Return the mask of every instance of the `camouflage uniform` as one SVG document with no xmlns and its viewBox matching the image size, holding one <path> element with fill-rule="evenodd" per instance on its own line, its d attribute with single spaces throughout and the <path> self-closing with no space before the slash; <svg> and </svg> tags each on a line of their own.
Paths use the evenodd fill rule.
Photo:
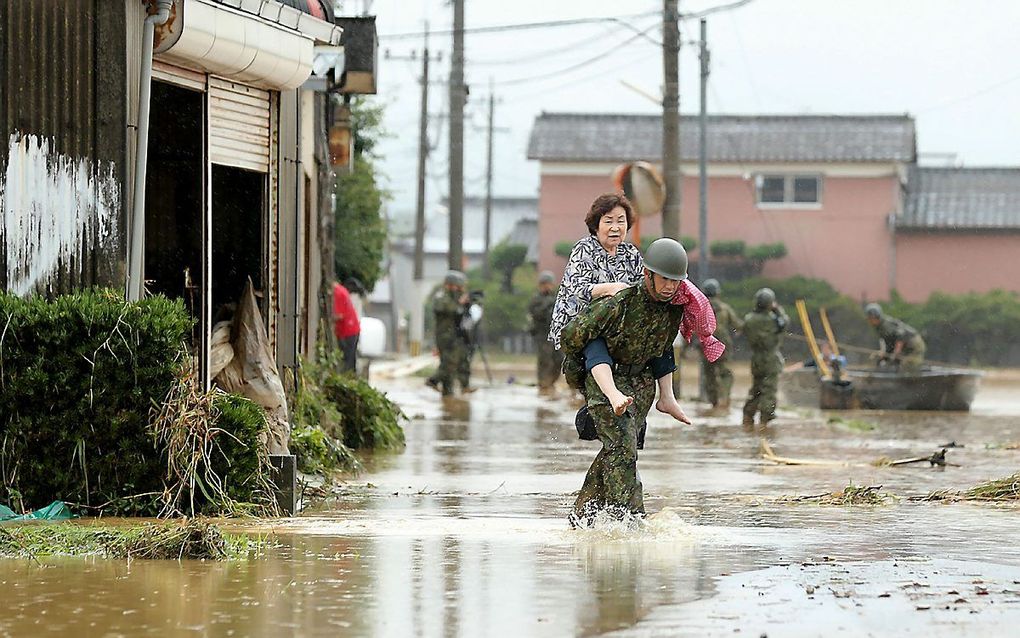
<svg viewBox="0 0 1020 638">
<path fill-rule="evenodd" d="M 453 394 L 455 380 L 459 380 L 463 388 L 468 388 L 469 378 L 467 368 L 469 364 L 469 350 L 465 335 L 461 325 L 466 308 L 459 300 L 462 292 L 443 289 L 433 298 L 433 310 L 435 317 L 435 337 L 440 359 L 439 368 L 429 383 L 439 386 L 444 396 Z"/>
<path fill-rule="evenodd" d="M 885 352 L 890 356 L 899 340 L 904 342 L 899 358 L 899 370 L 904 373 L 915 374 L 919 372 L 924 359 L 924 355 L 926 351 L 926 345 L 923 339 L 914 328 L 899 320 L 888 316 L 883 316 L 880 323 L 875 328 L 884 346 Z"/>
<path fill-rule="evenodd" d="M 545 293 L 538 291 L 530 302 L 528 310 L 531 322 L 531 331 L 536 349 L 537 361 L 537 380 L 539 389 L 548 389 L 552 388 L 559 376 L 562 362 L 562 355 L 548 339 L 553 310 L 556 299 L 556 292 L 552 291 Z"/>
<path fill-rule="evenodd" d="M 589 519 L 602 509 L 616 516 L 644 513 L 642 487 L 637 475 L 637 432 L 655 399 L 656 383 L 647 365 L 649 360 L 659 356 L 671 347 L 683 315 L 683 306 L 656 301 L 648 293 L 642 283 L 624 290 L 611 297 L 599 299 L 583 310 L 564 329 L 561 335 L 561 346 L 571 367 L 576 369 L 586 344 L 599 337 L 604 337 L 614 363 L 614 379 L 619 391 L 634 398 L 634 402 L 622 416 L 616 416 L 609 401 L 598 386 L 593 376 L 588 374 L 584 382 L 587 407 L 595 422 L 597 435 L 603 446 L 588 471 L 573 508 L 575 520 Z"/>
<path fill-rule="evenodd" d="M 778 307 L 774 309 L 756 310 L 747 314 L 744 319 L 743 333 L 747 339 L 752 351 L 751 365 L 752 383 L 743 411 L 745 425 L 753 423 L 754 415 L 760 412 L 760 423 L 765 424 L 775 418 L 778 377 L 783 368 L 784 360 L 780 350 L 788 318 L 784 311 Z"/>
<path fill-rule="evenodd" d="M 729 355 L 733 346 L 733 334 L 743 329 L 743 324 L 731 306 L 713 296 L 710 301 L 718 325 L 713 335 L 726 346 L 726 350 L 721 357 L 714 362 L 710 362 L 703 358 L 702 363 L 705 376 L 705 389 L 709 402 L 714 406 L 729 407 L 733 378 L 733 374 L 728 364 Z"/>
</svg>

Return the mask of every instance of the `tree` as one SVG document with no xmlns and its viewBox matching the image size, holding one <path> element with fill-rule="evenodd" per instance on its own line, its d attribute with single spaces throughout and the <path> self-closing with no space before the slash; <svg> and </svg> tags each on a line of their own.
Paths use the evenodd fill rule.
<svg viewBox="0 0 1020 638">
<path fill-rule="evenodd" d="M 527 253 L 527 246 L 520 244 L 514 244 L 503 242 L 491 249 L 490 256 L 490 264 L 492 268 L 502 274 L 502 292 L 513 294 L 513 272 L 524 263 Z"/>
<path fill-rule="evenodd" d="M 354 153 L 351 173 L 338 174 L 336 178 L 335 229 L 335 241 L 334 271 L 338 282 L 356 277 L 368 291 L 372 290 L 382 273 L 381 265 L 387 234 L 386 224 L 381 214 L 383 201 L 389 196 L 379 185 L 375 161 L 378 157 L 375 152 L 376 143 L 385 134 L 381 126 L 383 107 L 358 97 L 351 104 Z"/>
</svg>

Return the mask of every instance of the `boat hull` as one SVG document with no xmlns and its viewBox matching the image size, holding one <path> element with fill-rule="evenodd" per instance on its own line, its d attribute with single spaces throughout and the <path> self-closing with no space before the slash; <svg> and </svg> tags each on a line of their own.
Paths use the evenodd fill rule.
<svg viewBox="0 0 1020 638">
<path fill-rule="evenodd" d="M 849 382 L 849 389 L 842 388 L 837 391 L 831 386 L 822 392 L 822 382 L 814 369 L 808 368 L 783 372 L 780 378 L 780 388 L 786 401 L 790 404 L 828 409 L 841 409 L 852 408 L 889 410 L 968 411 L 975 397 L 983 372 L 939 367 L 931 367 L 911 375 L 871 369 L 849 369 L 844 372 L 844 379 Z"/>
</svg>

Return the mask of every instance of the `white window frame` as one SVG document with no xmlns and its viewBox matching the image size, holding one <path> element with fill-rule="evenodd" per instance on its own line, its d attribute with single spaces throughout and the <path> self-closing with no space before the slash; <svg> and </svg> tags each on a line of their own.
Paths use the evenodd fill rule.
<svg viewBox="0 0 1020 638">
<path fill-rule="evenodd" d="M 823 189 L 824 183 L 823 174 L 819 173 L 760 173 L 755 176 L 755 197 L 757 209 L 777 209 L 820 210 L 822 206 Z M 814 178 L 817 182 L 817 202 L 793 202 L 795 180 L 799 178 Z M 784 200 L 780 202 L 761 202 L 762 189 L 765 178 L 782 178 L 784 182 Z"/>
</svg>

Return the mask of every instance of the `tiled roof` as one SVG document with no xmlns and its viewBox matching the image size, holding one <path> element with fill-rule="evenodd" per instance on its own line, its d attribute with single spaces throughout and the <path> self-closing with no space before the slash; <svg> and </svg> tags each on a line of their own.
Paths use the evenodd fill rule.
<svg viewBox="0 0 1020 638">
<path fill-rule="evenodd" d="M 817 115 L 710 115 L 708 119 L 707 136 L 708 160 L 712 162 L 874 162 L 879 161 L 914 162 L 916 155 L 914 119 L 907 115 L 871 115 L 855 116 Z M 657 115 L 544 113 L 537 117 L 531 135 L 528 152 L 529 159 L 552 161 L 657 161 L 661 159 L 661 117 Z M 698 156 L 698 125 L 696 116 L 682 116 L 681 121 L 681 156 L 684 161 L 696 161 Z"/>
<path fill-rule="evenodd" d="M 904 213 L 896 219 L 896 228 L 905 229 L 979 230 L 984 229 L 1020 229 L 1020 168 L 941 168 L 921 167 L 912 169 L 909 175 Z"/>
</svg>

